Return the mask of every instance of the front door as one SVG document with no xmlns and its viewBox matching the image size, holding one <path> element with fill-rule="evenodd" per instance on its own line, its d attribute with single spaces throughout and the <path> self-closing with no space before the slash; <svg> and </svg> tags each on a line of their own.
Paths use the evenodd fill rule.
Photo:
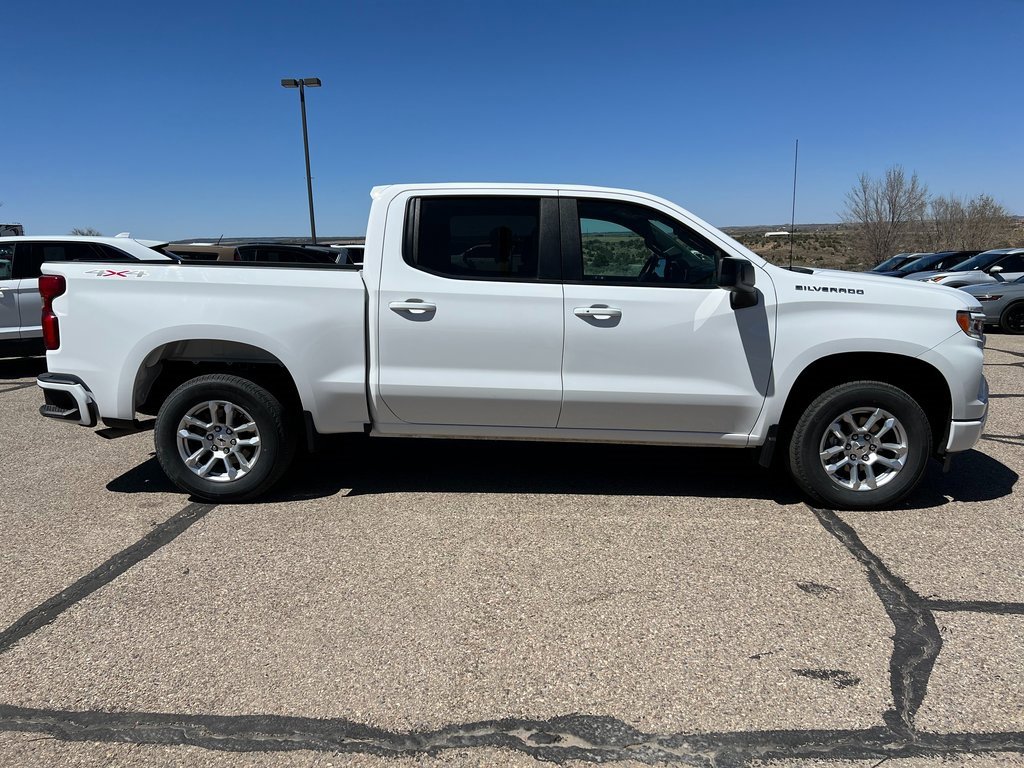
<svg viewBox="0 0 1024 768">
<path fill-rule="evenodd" d="M 1024 276 L 1024 253 L 1016 253 L 1007 255 L 995 263 L 992 267 L 999 267 L 997 280 L 1000 279 L 1005 282 L 1010 282 Z M 990 266 L 989 273 L 994 274 Z"/>
<path fill-rule="evenodd" d="M 413 424 L 494 426 L 505 427 L 556 427 L 561 399 L 562 289 L 558 281 L 557 198 L 536 193 L 499 197 L 450 195 L 413 197 L 389 215 L 388 225 L 407 226 L 395 253 L 384 247 L 378 309 L 378 386 L 381 399 L 399 420 Z"/>
<path fill-rule="evenodd" d="M 703 433 L 708 436 L 749 434 L 766 399 L 771 370 L 774 293 L 768 280 L 762 278 L 757 306 L 733 311 L 729 292 L 717 287 L 717 263 L 727 254 L 709 240 L 667 213 L 637 203 L 607 199 L 563 199 L 562 229 L 565 248 L 563 403 L 558 428 Z"/>
</svg>

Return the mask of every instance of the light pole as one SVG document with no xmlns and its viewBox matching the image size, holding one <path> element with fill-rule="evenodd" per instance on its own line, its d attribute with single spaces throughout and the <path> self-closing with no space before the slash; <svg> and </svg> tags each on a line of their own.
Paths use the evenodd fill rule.
<svg viewBox="0 0 1024 768">
<path fill-rule="evenodd" d="M 318 87 L 322 85 L 320 78 L 304 78 L 302 79 L 281 79 L 281 85 L 286 88 L 295 88 L 299 90 L 305 160 L 311 234 L 311 243 L 316 244 L 316 236 L 314 210 L 310 168 L 307 127 L 304 91 L 304 87 Z"/>
</svg>

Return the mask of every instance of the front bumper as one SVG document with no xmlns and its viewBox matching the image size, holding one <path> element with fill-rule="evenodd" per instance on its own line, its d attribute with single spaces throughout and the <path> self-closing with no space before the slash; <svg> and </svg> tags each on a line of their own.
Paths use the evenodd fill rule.
<svg viewBox="0 0 1024 768">
<path fill-rule="evenodd" d="M 948 436 L 944 453 L 952 453 L 965 451 L 971 449 L 982 436 L 988 415 L 988 388 L 987 381 L 983 375 L 977 398 L 972 405 L 975 409 L 979 403 L 985 406 L 980 419 L 964 420 L 951 420 Z"/>
<path fill-rule="evenodd" d="M 43 390 L 45 402 L 40 408 L 40 414 L 45 417 L 77 423 L 83 426 L 94 427 L 98 422 L 98 411 L 91 392 L 81 379 L 70 374 L 42 373 L 37 378 L 37 385 Z"/>
</svg>

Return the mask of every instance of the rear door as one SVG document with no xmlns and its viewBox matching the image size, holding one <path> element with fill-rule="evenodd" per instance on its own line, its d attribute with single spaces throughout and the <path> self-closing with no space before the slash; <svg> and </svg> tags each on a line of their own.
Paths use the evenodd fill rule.
<svg viewBox="0 0 1024 768">
<path fill-rule="evenodd" d="M 734 443 L 750 432 L 764 403 L 770 382 L 775 302 L 769 280 L 761 279 L 758 305 L 733 311 L 729 293 L 717 286 L 718 263 L 727 253 L 669 213 L 638 202 L 613 199 L 563 199 L 561 227 L 565 257 L 563 403 L 558 428 L 704 433 L 712 443 L 732 434 Z"/>
<path fill-rule="evenodd" d="M 378 311 L 378 390 L 387 408 L 403 422 L 418 424 L 517 427 L 556 427 L 561 399 L 562 311 L 557 202 L 554 192 L 515 190 L 495 196 L 450 193 L 400 196 L 391 203 L 387 221 L 389 230 L 402 233 L 402 238 L 387 239 L 382 259 Z"/>
<path fill-rule="evenodd" d="M 20 327 L 19 296 L 18 288 L 20 281 L 14 278 L 14 267 L 16 243 L 12 242 L 1 242 L 0 247 L 0 342 L 18 340 L 20 336 Z"/>
</svg>

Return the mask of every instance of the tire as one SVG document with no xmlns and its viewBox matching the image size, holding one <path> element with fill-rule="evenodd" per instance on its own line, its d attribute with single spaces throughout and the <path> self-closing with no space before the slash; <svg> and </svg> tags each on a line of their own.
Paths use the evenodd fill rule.
<svg viewBox="0 0 1024 768">
<path fill-rule="evenodd" d="M 883 382 L 858 381 L 837 386 L 823 393 L 811 403 L 797 423 L 789 447 L 790 471 L 797 485 L 816 501 L 830 507 L 846 509 L 869 509 L 891 505 L 908 495 L 920 482 L 932 451 L 931 426 L 922 408 L 903 390 Z"/>
<path fill-rule="evenodd" d="M 1001 329 L 1006 333 L 1019 335 L 1024 333 L 1024 302 L 1017 302 L 1007 307 L 1001 314 L 999 324 Z"/>
<path fill-rule="evenodd" d="M 199 498 L 217 502 L 252 499 L 268 491 L 286 472 L 294 456 L 296 440 L 285 409 L 275 395 L 249 380 L 232 375 L 214 374 L 194 378 L 177 387 L 162 404 L 157 415 L 154 436 L 157 459 L 168 478 L 181 489 Z"/>
</svg>

